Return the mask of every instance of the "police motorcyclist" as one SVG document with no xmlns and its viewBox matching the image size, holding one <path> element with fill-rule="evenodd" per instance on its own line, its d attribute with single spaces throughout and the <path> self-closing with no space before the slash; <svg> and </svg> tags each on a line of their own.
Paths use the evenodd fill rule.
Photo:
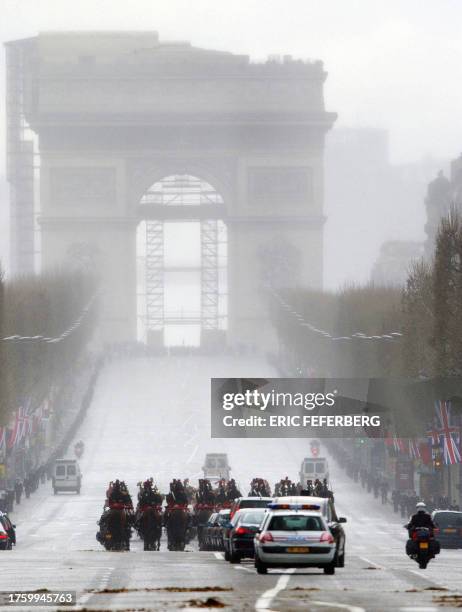
<svg viewBox="0 0 462 612">
<path fill-rule="evenodd" d="M 416 512 L 412 516 L 406 527 L 409 531 L 409 537 L 411 537 L 413 530 L 420 527 L 424 527 L 429 529 L 433 531 L 435 525 L 430 515 L 427 511 L 426 504 L 423 502 L 418 502 L 416 505 Z"/>
</svg>

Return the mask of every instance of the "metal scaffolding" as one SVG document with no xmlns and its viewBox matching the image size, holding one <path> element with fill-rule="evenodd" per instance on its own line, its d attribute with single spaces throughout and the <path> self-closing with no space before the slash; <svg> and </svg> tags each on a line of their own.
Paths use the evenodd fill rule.
<svg viewBox="0 0 462 612">
<path fill-rule="evenodd" d="M 164 225 L 163 221 L 146 221 L 146 322 L 148 331 L 158 331 L 163 329 L 164 323 Z"/>
<path fill-rule="evenodd" d="M 224 316 L 220 311 L 220 298 L 222 291 L 220 280 L 221 253 L 220 248 L 220 229 L 224 228 L 223 221 L 205 218 L 199 211 L 210 205 L 223 206 L 223 199 L 208 183 L 190 175 L 175 175 L 166 178 L 154 184 L 141 199 L 140 206 L 164 206 L 171 209 L 176 207 L 183 217 L 178 216 L 177 221 L 185 220 L 196 220 L 200 222 L 201 258 L 200 266 L 201 276 L 201 312 L 184 314 L 184 324 L 199 324 L 203 330 L 216 330 L 224 326 Z M 148 332 L 162 330 L 167 323 L 182 323 L 182 318 L 176 312 L 170 316 L 164 309 L 164 282 L 165 274 L 164 251 L 164 220 L 175 218 L 166 210 L 163 219 L 162 208 L 157 208 L 159 219 L 146 221 L 146 323 Z M 191 214 L 188 216 L 187 208 L 191 206 Z"/>
<path fill-rule="evenodd" d="M 202 329 L 211 330 L 219 329 L 219 258 L 218 220 L 204 220 L 201 224 L 201 325 Z"/>
<path fill-rule="evenodd" d="M 25 117 L 25 101 L 27 93 L 25 90 L 26 72 L 30 68 L 32 39 L 6 43 L 6 106 L 7 140 L 6 144 L 7 162 L 7 177 L 10 187 L 10 271 L 12 275 L 34 273 L 35 264 L 35 216 L 34 183 L 38 167 L 34 167 L 35 153 L 35 143 Z"/>
</svg>

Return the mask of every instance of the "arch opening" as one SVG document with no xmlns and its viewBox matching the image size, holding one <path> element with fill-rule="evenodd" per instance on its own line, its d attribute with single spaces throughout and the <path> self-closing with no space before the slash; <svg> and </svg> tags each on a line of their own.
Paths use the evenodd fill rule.
<svg viewBox="0 0 462 612">
<path fill-rule="evenodd" d="M 195 175 L 168 175 L 153 184 L 141 198 L 139 208 L 141 221 L 137 230 L 137 293 L 138 339 L 152 346 L 203 346 L 207 344 L 222 342 L 227 325 L 227 228 L 219 212 L 224 206 L 223 197 L 208 183 Z"/>
</svg>

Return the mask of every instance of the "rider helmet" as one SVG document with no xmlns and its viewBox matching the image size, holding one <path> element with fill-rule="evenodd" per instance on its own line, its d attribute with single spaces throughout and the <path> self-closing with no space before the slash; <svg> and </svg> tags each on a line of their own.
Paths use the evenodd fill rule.
<svg viewBox="0 0 462 612">
<path fill-rule="evenodd" d="M 418 511 L 422 511 L 426 510 L 426 504 L 423 502 L 418 502 L 416 505 L 417 512 Z"/>
</svg>

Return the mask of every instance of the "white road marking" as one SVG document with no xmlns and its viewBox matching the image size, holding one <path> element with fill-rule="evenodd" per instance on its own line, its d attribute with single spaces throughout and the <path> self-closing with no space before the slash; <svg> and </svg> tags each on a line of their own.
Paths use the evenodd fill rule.
<svg viewBox="0 0 462 612">
<path fill-rule="evenodd" d="M 431 578 L 423 574 L 421 571 L 412 569 L 413 570 L 407 570 L 409 571 L 418 576 L 418 577 L 428 581 L 432 583 L 436 582 Z"/>
<path fill-rule="evenodd" d="M 333 602 L 313 601 L 309 603 L 317 606 L 332 607 L 346 610 L 349 612 L 365 612 L 365 609 L 357 606 L 350 606 L 350 605 Z"/>
<path fill-rule="evenodd" d="M 401 612 L 437 612 L 437 608 L 435 607 L 402 607 L 398 609 Z"/>
<path fill-rule="evenodd" d="M 361 560 L 376 568 L 377 569 L 386 569 L 385 567 L 370 560 L 364 557 L 359 557 Z"/>
<path fill-rule="evenodd" d="M 255 573 L 254 570 L 249 567 L 239 565 L 235 565 L 233 566 L 235 570 L 239 570 L 246 571 L 251 573 Z"/>
<path fill-rule="evenodd" d="M 224 559 L 224 557 L 223 553 L 219 552 L 215 552 L 214 555 L 217 559 L 222 560 Z"/>
<path fill-rule="evenodd" d="M 292 567 L 291 569 L 287 570 L 284 574 L 280 576 L 276 584 L 273 588 L 266 591 L 259 597 L 255 605 L 255 610 L 269 610 L 271 604 L 273 600 L 278 594 L 278 593 L 286 588 L 290 579 L 290 575 L 295 571 Z"/>
</svg>

